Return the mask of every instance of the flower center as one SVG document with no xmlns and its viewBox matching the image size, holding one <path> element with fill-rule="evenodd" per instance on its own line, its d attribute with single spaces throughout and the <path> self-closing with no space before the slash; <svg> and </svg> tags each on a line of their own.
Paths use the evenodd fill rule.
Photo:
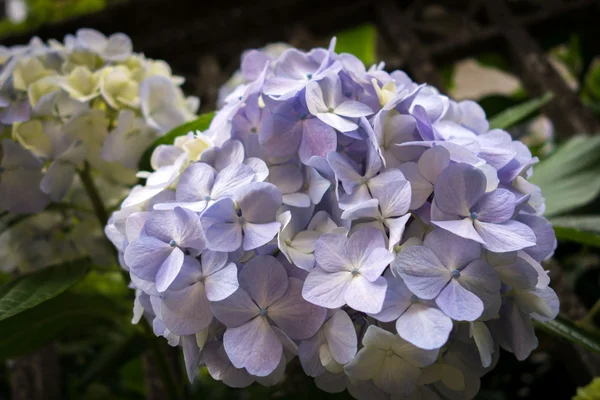
<svg viewBox="0 0 600 400">
<path fill-rule="evenodd" d="M 257 128 L 256 127 L 252 127 L 250 131 L 253 133 L 257 133 Z"/>
<path fill-rule="evenodd" d="M 478 214 L 475 212 L 471 212 L 470 217 L 475 220 L 476 219 L 478 218 Z"/>
<path fill-rule="evenodd" d="M 334 108 L 330 107 L 328 109 L 329 114 L 330 113 L 334 113 Z"/>
<path fill-rule="evenodd" d="M 307 117 L 307 113 L 301 113 L 299 117 L 300 117 L 301 120 L 305 120 Z"/>
<path fill-rule="evenodd" d="M 238 223 L 240 224 L 244 224 L 245 222 L 245 218 L 243 216 L 239 216 L 238 219 Z"/>
<path fill-rule="evenodd" d="M 352 276 L 354 277 L 359 275 L 360 274 L 358 269 L 356 268 L 354 268 L 351 272 Z"/>
<path fill-rule="evenodd" d="M 458 279 L 461 276 L 461 272 L 458 270 L 453 270 L 451 274 L 452 274 L 452 278 Z"/>
<path fill-rule="evenodd" d="M 386 357 L 390 358 L 391 357 L 394 355 L 393 351 L 390 349 L 386 351 Z"/>
<path fill-rule="evenodd" d="M 267 308 L 261 308 L 259 311 L 259 315 L 262 316 L 266 316 L 264 317 L 268 316 L 268 312 Z"/>
<path fill-rule="evenodd" d="M 169 245 L 174 248 L 175 247 L 177 246 L 177 242 L 173 239 L 171 241 L 170 239 Z"/>
<path fill-rule="evenodd" d="M 204 195 L 204 200 L 208 202 L 209 201 L 211 201 L 211 196 L 206 195 L 205 197 Z"/>
<path fill-rule="evenodd" d="M 366 184 L 368 182 L 368 178 L 366 176 L 362 176 L 364 177 L 361 177 L 360 182 L 362 184 Z"/>
<path fill-rule="evenodd" d="M 309 74 L 306 74 L 306 78 L 309 80 L 312 79 L 313 75 L 311 73 L 307 73 Z"/>
<path fill-rule="evenodd" d="M 419 298 L 415 295 L 412 295 L 410 301 L 412 302 L 410 303 L 415 303 L 419 302 Z"/>
</svg>

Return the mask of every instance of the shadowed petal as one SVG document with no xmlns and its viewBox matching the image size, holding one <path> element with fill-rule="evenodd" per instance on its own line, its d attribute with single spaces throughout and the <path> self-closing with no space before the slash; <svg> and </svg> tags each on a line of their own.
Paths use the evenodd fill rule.
<svg viewBox="0 0 600 400">
<path fill-rule="evenodd" d="M 306 301 L 302 296 L 302 290 L 303 282 L 295 278 L 289 278 L 289 284 L 287 290 L 283 296 L 268 308 L 268 316 L 293 340 L 306 339 L 314 335 L 321 326 L 326 316 L 326 309 L 314 305 Z"/>
<path fill-rule="evenodd" d="M 447 286 L 444 288 L 436 299 L 436 303 L 441 310 L 452 319 L 459 321 L 473 321 L 480 317 L 483 312 L 484 308 L 482 300 L 474 294 L 462 287 L 456 279 L 451 279 Z"/>
<path fill-rule="evenodd" d="M 266 376 L 275 370 L 281 359 L 283 348 L 279 339 L 265 318 L 260 316 L 236 328 L 228 328 L 225 333 L 223 339 L 224 348 L 233 365 L 238 368 L 245 368 L 251 375 L 260 376 Z"/>
</svg>

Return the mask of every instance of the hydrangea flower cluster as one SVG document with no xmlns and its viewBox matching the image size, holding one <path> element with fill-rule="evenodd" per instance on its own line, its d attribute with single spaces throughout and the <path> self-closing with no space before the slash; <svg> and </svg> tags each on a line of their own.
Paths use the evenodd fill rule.
<svg viewBox="0 0 600 400">
<path fill-rule="evenodd" d="M 185 98 L 179 86 L 184 80 L 172 74 L 169 66 L 163 61 L 149 59 L 133 52 L 131 40 L 125 34 L 115 34 L 107 38 L 95 30 L 81 29 L 74 35 L 67 35 L 63 43 L 52 40 L 47 43 L 35 38 L 26 46 L 0 47 L 0 210 L 18 214 L 49 213 L 44 218 L 26 219 L 13 229 L 5 230 L 0 238 L 0 252 L 8 259 L 15 259 L 14 265 L 28 264 L 25 258 L 31 254 L 45 265 L 82 255 L 81 247 L 95 248 L 104 240 L 101 228 L 89 229 L 98 225 L 93 213 L 80 211 L 92 208 L 76 174 L 86 169 L 106 205 L 117 205 L 127 193 L 127 188 L 135 183 L 139 158 L 157 137 L 193 118 L 199 104 L 198 98 Z M 58 206 L 65 218 L 47 211 L 49 205 Z M 37 232 L 43 232 L 42 240 L 36 240 Z M 18 251 L 26 244 L 27 252 Z M 72 218 L 78 220 L 74 230 Z M 5 263 L 2 269 L 11 269 Z M 89 238 L 93 243 L 85 244 Z"/>
<path fill-rule="evenodd" d="M 193 118 L 199 104 L 198 98 L 185 98 L 179 87 L 184 79 L 173 75 L 166 62 L 148 59 L 140 54 L 133 53 L 131 40 L 125 34 L 115 34 L 107 38 L 95 30 L 81 29 L 74 35 L 67 35 L 63 43 L 52 40 L 46 44 L 35 37 L 28 46 L 0 47 L 0 123 L 3 155 L 1 163 L 0 188 L 0 208 L 17 213 L 41 212 L 50 202 L 60 202 L 67 194 L 73 182 L 76 170 L 82 169 L 85 162 L 110 180 L 131 184 L 135 179 L 135 172 L 140 156 L 157 137 Z"/>
<path fill-rule="evenodd" d="M 121 253 L 122 266 L 129 271 L 136 296 L 134 321 L 144 316 L 152 322 L 155 333 L 182 347 L 190 380 L 199 365 L 205 365 L 212 377 L 236 388 L 256 383 L 272 386 L 284 377 L 286 366 L 297 355 L 305 373 L 314 378 L 318 387 L 331 393 L 347 390 L 357 399 L 471 399 L 478 393 L 480 377 L 494 367 L 501 346 L 522 361 L 538 345 L 531 319 L 548 320 L 557 315 L 559 303 L 540 262 L 551 255 L 556 245 L 551 225 L 541 216 L 545 203 L 538 188 L 526 181 L 536 160 L 525 146 L 503 130 L 490 130 L 484 111 L 473 101 L 455 102 L 428 85 L 415 84 L 403 71 L 385 72 L 383 63 L 367 69 L 354 55 L 334 53 L 335 38 L 329 47 L 304 52 L 291 48 L 276 56 L 255 49 L 244 54 L 241 70 L 245 82 L 232 91 L 206 131 L 179 137 L 175 144 L 156 147 L 152 160 L 155 171 L 147 174 L 146 186 L 136 186 L 106 227 L 106 233 Z"/>
</svg>

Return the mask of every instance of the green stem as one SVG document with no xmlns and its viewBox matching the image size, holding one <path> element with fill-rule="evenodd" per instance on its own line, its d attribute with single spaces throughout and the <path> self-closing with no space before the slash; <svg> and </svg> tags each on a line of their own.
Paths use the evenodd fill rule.
<svg viewBox="0 0 600 400">
<path fill-rule="evenodd" d="M 581 326 L 588 327 L 595 327 L 594 319 L 596 316 L 600 311 L 600 299 L 596 301 L 596 302 L 584 317 L 577 321 L 576 323 Z"/>
<path fill-rule="evenodd" d="M 410 211 L 412 217 L 419 223 L 426 233 L 430 231 L 431 229 L 414 211 Z"/>
<path fill-rule="evenodd" d="M 166 356 L 161 350 L 159 340 L 146 320 L 142 318 L 140 323 L 148 339 L 148 343 L 154 357 L 153 358 L 158 368 L 166 390 L 170 398 L 174 400 L 182 398 L 179 391 L 172 371 L 166 361 Z M 79 171 L 79 176 L 92 204 L 94 212 L 103 230 L 108 221 L 108 215 L 102 199 L 92 177 L 89 164 L 86 162 L 83 170 Z M 110 247 L 113 251 L 114 257 L 117 264 L 119 264 L 118 253 L 111 242 Z M 129 277 L 123 269 L 119 269 L 126 284 L 129 280 Z"/>
<path fill-rule="evenodd" d="M 108 216 L 102 199 L 91 176 L 89 162 L 85 162 L 83 170 L 79 171 L 79 175 L 83 185 L 89 197 L 93 207 L 94 212 L 103 228 L 105 227 L 108 220 Z"/>
</svg>

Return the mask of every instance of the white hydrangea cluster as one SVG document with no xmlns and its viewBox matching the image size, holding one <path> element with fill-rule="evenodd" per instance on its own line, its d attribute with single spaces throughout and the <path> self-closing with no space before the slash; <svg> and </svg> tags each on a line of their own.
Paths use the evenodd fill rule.
<svg viewBox="0 0 600 400">
<path fill-rule="evenodd" d="M 106 206 L 115 205 L 123 198 L 126 188 L 135 183 L 139 159 L 152 142 L 175 127 L 194 118 L 200 103 L 197 97 L 185 97 L 180 87 L 185 79 L 173 75 L 167 62 L 151 59 L 133 51 L 132 42 L 126 34 L 118 33 L 107 37 L 92 29 L 81 29 L 74 35 L 67 35 L 63 43 L 52 39 L 46 43 L 35 37 L 27 46 L 0 47 L 0 211 L 10 219 L 16 214 L 46 213 L 60 211 L 60 223 L 55 222 L 57 215 L 19 221 L 20 228 L 5 230 L 0 237 L 0 253 L 13 260 L 9 265 L 24 264 L 25 253 L 14 250 L 22 247 L 22 242 L 36 236 L 25 233 L 39 232 L 42 223 L 45 240 L 61 236 L 65 243 L 64 232 L 70 234 L 90 218 L 90 225 L 97 225 L 78 176 L 83 171 L 95 185 Z M 51 248 L 53 252 L 60 247 L 57 243 L 50 246 L 40 243 L 40 248 Z M 78 243 L 69 247 L 80 247 L 85 238 L 79 236 Z M 98 240 L 102 240 L 102 231 L 95 228 Z M 15 224 L 2 220 L 4 228 Z M 46 262 L 48 251 L 39 255 Z M 80 252 L 66 251 L 71 254 Z"/>
</svg>

